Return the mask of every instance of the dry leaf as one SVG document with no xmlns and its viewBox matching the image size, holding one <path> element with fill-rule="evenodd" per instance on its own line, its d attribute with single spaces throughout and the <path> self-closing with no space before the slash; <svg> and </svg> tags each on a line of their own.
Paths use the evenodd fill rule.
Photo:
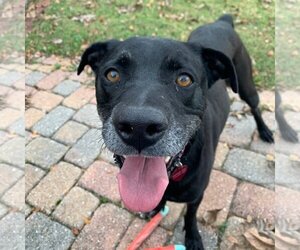
<svg viewBox="0 0 300 250">
<path fill-rule="evenodd" d="M 72 232 L 74 236 L 80 235 L 79 234 L 79 230 L 76 228 L 72 228 Z"/>
<path fill-rule="evenodd" d="M 260 235 L 257 229 L 253 227 L 254 228 L 251 228 L 247 231 L 251 234 L 256 238 L 265 244 L 270 246 L 274 246 L 274 242 L 273 239 L 265 237 L 265 236 Z"/>
<path fill-rule="evenodd" d="M 274 248 L 275 247 L 270 247 L 270 246 L 266 244 L 262 241 L 254 236 L 249 232 L 249 230 L 247 231 L 243 234 L 246 239 L 252 247 L 253 247 L 257 250 L 267 250 L 271 249 L 270 250 Z"/>
<path fill-rule="evenodd" d="M 275 159 L 274 155 L 270 154 L 267 154 L 266 157 L 267 160 L 270 161 L 274 161 Z"/>
<path fill-rule="evenodd" d="M 289 247 L 293 246 L 294 247 L 299 247 L 300 242 L 296 239 L 286 236 L 282 235 L 279 231 L 280 230 L 275 230 L 275 234 L 276 242 L 277 245 L 277 240 L 282 241 L 280 242 L 288 245 L 289 245 Z M 288 249 L 288 246 L 286 246 L 287 248 L 285 249 Z"/>
<path fill-rule="evenodd" d="M 90 224 L 91 223 L 91 219 L 87 217 L 84 217 L 84 224 Z"/>
<path fill-rule="evenodd" d="M 204 222 L 208 224 L 212 224 L 216 221 L 218 213 L 218 212 L 222 210 L 223 209 L 214 209 L 216 210 L 205 211 L 205 213 L 203 215 L 203 220 L 206 221 Z"/>
</svg>

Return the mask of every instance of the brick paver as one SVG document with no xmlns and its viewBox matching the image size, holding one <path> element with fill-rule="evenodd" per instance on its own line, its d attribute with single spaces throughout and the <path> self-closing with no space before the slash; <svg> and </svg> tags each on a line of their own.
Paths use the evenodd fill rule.
<svg viewBox="0 0 300 250">
<path fill-rule="evenodd" d="M 97 161 L 92 164 L 81 178 L 79 182 L 81 186 L 109 199 L 115 202 L 119 202 L 120 198 L 116 176 L 119 171 L 117 167 L 111 165 L 103 161 Z M 101 185 L 98 184 L 101 183 Z"/>
<path fill-rule="evenodd" d="M 114 249 L 120 239 L 125 232 L 131 221 L 131 215 L 127 211 L 120 208 L 112 204 L 102 204 L 96 211 L 92 219 L 90 224 L 86 225 L 83 230 L 77 238 L 75 242 L 72 247 L 73 250 L 85 249 L 96 250 L 107 250 Z"/>
<path fill-rule="evenodd" d="M 224 170 L 230 174 L 243 180 L 251 181 L 251 182 L 270 187 L 274 185 L 275 176 L 275 172 L 274 168 L 270 165 L 265 156 L 247 150 L 235 148 L 231 150 L 223 166 Z"/>
<path fill-rule="evenodd" d="M 83 134 L 87 132 L 88 128 L 88 127 L 84 125 L 77 122 L 70 120 L 72 121 L 69 121 L 65 124 L 54 134 L 53 138 L 58 141 L 68 145 L 73 145 Z"/>
<path fill-rule="evenodd" d="M 83 107 L 74 115 L 73 119 L 77 121 L 85 124 L 89 126 L 94 127 L 101 128 L 102 126 L 102 122 L 101 122 L 97 112 L 97 108 L 96 105 L 90 104 L 88 104 Z"/>
<path fill-rule="evenodd" d="M 43 111 L 47 111 L 47 112 L 56 107 L 63 99 L 63 97 L 58 95 L 54 94 L 44 91 L 39 91 L 33 95 L 29 100 L 31 105 Z"/>
<path fill-rule="evenodd" d="M 5 129 L 11 125 L 14 122 L 18 119 L 19 119 L 21 115 L 20 111 L 10 108 L 5 108 L 1 110 L 0 111 L 0 119 L 1 123 L 0 124 L 0 129 Z"/>
<path fill-rule="evenodd" d="M 8 209 L 5 205 L 0 203 L 0 219 L 7 213 Z"/>
<path fill-rule="evenodd" d="M 95 90 L 91 88 L 88 88 L 83 86 L 77 90 L 69 96 L 68 97 L 64 99 L 63 104 L 68 107 L 75 109 L 79 109 L 80 108 L 91 100 L 95 94 Z"/>
<path fill-rule="evenodd" d="M 146 223 L 145 221 L 137 218 L 136 217 L 130 225 L 125 235 L 124 235 L 117 248 L 117 250 L 121 250 L 126 249 L 126 248 L 134 239 L 141 230 Z M 160 247 L 164 245 L 167 240 L 168 235 L 166 230 L 165 230 L 160 227 L 159 227 L 155 229 L 155 230 L 147 240 L 142 244 L 140 248 L 143 249 L 149 248 Z"/>
<path fill-rule="evenodd" d="M 86 168 L 96 159 L 99 154 L 101 149 L 101 145 L 100 141 L 101 137 L 100 131 L 96 129 L 91 129 L 79 139 L 75 145 L 69 150 L 65 157 L 65 160 L 72 163 L 84 168 Z"/>
<path fill-rule="evenodd" d="M 22 78 L 24 75 L 23 73 L 15 71 L 8 71 L 8 72 L 2 75 L 0 75 L 0 85 L 12 86 L 15 82 Z"/>
<path fill-rule="evenodd" d="M 13 185 L 23 174 L 23 173 L 20 169 L 10 166 L 6 164 L 0 163 L 0 171 L 1 175 L 0 182 L 0 195 L 7 189 Z"/>
<path fill-rule="evenodd" d="M 236 179 L 230 176 L 219 171 L 213 170 L 211 175 L 209 184 L 204 194 L 203 201 L 202 201 L 197 213 L 197 218 L 202 221 L 204 221 L 215 226 L 219 226 L 226 221 L 229 211 L 231 203 L 234 193 L 236 189 L 237 181 Z"/>
<path fill-rule="evenodd" d="M 249 144 L 250 144 L 253 133 L 256 127 L 255 122 L 253 117 L 251 116 L 246 115 L 246 117 L 242 117 L 241 120 L 238 119 L 234 117 L 229 117 L 227 121 L 226 125 L 221 135 L 220 140 L 220 141 L 228 143 L 230 145 L 241 146 L 245 146 Z"/>
<path fill-rule="evenodd" d="M 73 234 L 72 234 L 71 230 L 60 224 L 56 222 L 52 221 L 45 215 L 41 213 L 33 213 L 26 221 L 26 248 L 31 249 L 56 249 L 67 250 L 71 244 L 74 238 Z"/>
<path fill-rule="evenodd" d="M 46 137 L 50 137 L 51 136 L 65 123 L 73 116 L 74 112 L 74 110 L 67 108 L 63 106 L 58 106 L 46 115 L 33 126 L 32 131 L 33 131 Z"/>
<path fill-rule="evenodd" d="M 27 194 L 40 180 L 45 174 L 45 171 L 41 169 L 30 164 L 26 164 L 25 169 L 25 193 Z"/>
<path fill-rule="evenodd" d="M 24 138 L 20 137 L 15 137 L 1 145 L 0 150 L 0 161 L 5 162 L 11 165 L 17 166 L 21 168 L 24 168 L 25 150 L 25 142 Z"/>
<path fill-rule="evenodd" d="M 65 72 L 60 70 L 56 70 L 58 71 L 55 71 L 45 77 L 38 82 L 37 87 L 41 89 L 48 90 L 52 89 L 54 87 L 60 82 L 65 79 L 68 75 L 69 74 Z"/>
<path fill-rule="evenodd" d="M 229 150 L 229 148 L 227 144 L 225 143 L 221 143 L 221 141 L 218 145 L 216 152 L 214 164 L 214 168 L 219 169 L 221 169 L 226 158 L 228 154 Z"/>
<path fill-rule="evenodd" d="M 30 65 L 26 71 L 26 91 L 28 108 L 25 114 L 26 139 L 27 143 L 26 150 L 25 189 L 27 205 L 21 207 L 21 192 L 13 198 L 12 194 L 23 189 L 24 179 L 19 155 L 13 157 L 0 153 L 0 159 L 17 167 L 0 163 L 0 223 L 14 209 L 22 209 L 27 217 L 26 243 L 30 249 L 125 249 L 146 222 L 135 217 L 122 207 L 116 176 L 120 170 L 114 165 L 113 154 L 103 144 L 100 120 L 97 113 L 94 84 L 88 85 L 95 79 L 84 72 L 79 76 L 74 72 L 68 73 L 65 66 L 58 70 L 54 69 L 57 57 L 40 59 L 41 64 Z M 286 213 L 299 214 L 297 203 L 285 202 L 290 196 L 293 201 L 299 200 L 298 192 L 287 187 L 299 188 L 298 164 L 297 159 L 299 145 L 291 145 L 278 139 L 275 147 L 281 152 L 276 159 L 278 167 L 276 179 L 283 187 L 275 187 L 281 193 L 279 206 L 274 205 L 274 160 L 274 146 L 261 141 L 257 134 L 256 125 L 247 105 L 229 90 L 232 101 L 230 116 L 217 148 L 213 172 L 202 203 L 197 213 L 198 224 L 206 249 L 230 249 L 228 236 L 234 236 L 243 250 L 249 248 L 243 234 L 248 226 L 254 225 L 247 222 L 257 218 L 267 219 L 274 222 L 275 206 L 280 215 Z M 0 71 L 0 79 L 7 81 L 0 86 L 1 97 L 6 105 L 0 112 L 0 149 L 8 149 L 10 144 L 14 145 L 24 133 L 24 122 L 21 118 L 22 114 L 16 109 L 22 109 L 21 98 L 24 79 L 24 71 L 15 66 Z M 161 246 L 165 243 L 183 243 L 184 239 L 183 222 L 184 204 L 168 202 L 170 212 L 153 234 L 144 244 L 141 249 Z M 262 115 L 273 132 L 276 128 L 274 113 L 274 92 L 264 91 L 261 96 L 262 104 L 269 111 L 264 111 Z M 296 108 L 288 107 L 295 111 L 287 111 L 286 116 L 296 130 L 300 131 L 299 121 L 295 112 L 298 104 L 295 104 Z M 220 240 L 220 230 L 226 225 L 224 236 Z M 11 85 L 20 90 L 14 96 Z M 9 70 L 13 70 L 19 74 L 8 75 Z M 295 208 L 288 211 L 288 206 Z"/>
<path fill-rule="evenodd" d="M 46 76 L 46 74 L 42 72 L 36 71 L 31 72 L 30 74 L 26 75 L 25 81 L 26 85 L 33 86 L 35 86 L 40 80 Z"/>
<path fill-rule="evenodd" d="M 25 236 L 24 216 L 22 213 L 16 212 L 10 212 L 12 213 L 8 213 L 5 217 L 0 220 L 0 249 L 25 249 Z"/>
<path fill-rule="evenodd" d="M 6 98 L 6 102 L 8 106 L 16 109 L 21 111 L 23 115 L 25 108 L 25 101 L 24 103 L 25 96 L 25 92 L 23 91 L 14 91 L 13 93 L 9 94 Z"/>
<path fill-rule="evenodd" d="M 58 162 L 63 156 L 67 150 L 67 147 L 61 144 L 47 138 L 38 137 L 31 141 L 26 147 L 26 160 L 29 162 L 46 169 L 50 168 L 52 166 Z"/>
<path fill-rule="evenodd" d="M 24 196 L 25 198 L 25 179 L 24 177 L 18 181 L 13 187 L 6 192 L 2 198 L 2 201 L 7 205 L 11 207 L 16 208 L 21 211 L 22 210 L 24 209 L 25 201 Z"/>
<path fill-rule="evenodd" d="M 99 199 L 90 193 L 86 191 L 79 187 L 74 187 L 66 196 L 59 205 L 54 212 L 53 216 L 65 224 L 73 228 L 78 228 L 80 229 L 84 226 L 84 222 L 89 218 L 90 218 L 92 214 L 97 207 L 99 203 Z"/>
<path fill-rule="evenodd" d="M 25 115 L 25 128 L 28 129 L 29 129 L 38 121 L 44 116 L 44 112 L 35 108 L 30 108 L 26 110 Z"/>
<path fill-rule="evenodd" d="M 275 206 L 274 208 L 275 200 L 275 192 L 266 188 L 261 187 L 250 183 L 243 183 L 239 185 L 238 190 L 235 197 L 233 201 L 232 211 L 238 216 L 245 218 L 250 215 L 254 219 L 267 219 L 269 222 L 274 223 L 275 217 Z"/>
<path fill-rule="evenodd" d="M 63 96 L 67 96 L 74 92 L 76 90 L 80 87 L 80 83 L 76 81 L 69 80 L 65 80 L 57 85 L 53 90 L 53 92 Z"/>
<path fill-rule="evenodd" d="M 41 209 L 48 214 L 54 209 L 56 205 L 70 189 L 75 183 L 79 177 L 81 173 L 80 169 L 72 165 L 67 163 L 61 162 L 56 166 L 52 168 L 48 175 L 45 176 L 41 181 L 28 195 L 26 200 L 32 205 Z"/>
</svg>

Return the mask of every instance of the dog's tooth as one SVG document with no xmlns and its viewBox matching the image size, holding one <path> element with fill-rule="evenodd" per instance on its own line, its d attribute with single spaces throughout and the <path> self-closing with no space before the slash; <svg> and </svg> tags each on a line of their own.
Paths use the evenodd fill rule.
<svg viewBox="0 0 300 250">
<path fill-rule="evenodd" d="M 170 156 L 166 156 L 168 157 L 165 157 L 165 162 L 168 163 L 171 157 Z"/>
</svg>

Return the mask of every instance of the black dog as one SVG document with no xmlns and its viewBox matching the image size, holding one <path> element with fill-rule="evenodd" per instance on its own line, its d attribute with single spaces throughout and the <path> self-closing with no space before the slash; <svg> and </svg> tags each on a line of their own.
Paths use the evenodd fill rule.
<svg viewBox="0 0 300 250">
<path fill-rule="evenodd" d="M 98 111 L 103 123 L 103 137 L 107 147 L 116 155 L 122 169 L 118 177 L 120 194 L 125 205 L 129 210 L 147 212 L 152 210 L 159 211 L 168 200 L 187 203 L 187 211 L 185 217 L 185 242 L 187 249 L 203 249 L 202 241 L 197 228 L 196 212 L 208 183 L 219 138 L 228 116 L 230 104 L 226 88 L 225 80 L 230 84 L 234 92 L 238 92 L 241 98 L 248 103 L 255 118 L 260 136 L 264 141 L 273 142 L 272 134 L 264 122 L 258 109 L 259 98 L 253 83 L 250 58 L 238 35 L 235 33 L 231 16 L 225 15 L 214 23 L 203 26 L 194 31 L 187 42 L 182 42 L 157 38 L 131 38 L 122 42 L 114 40 L 94 44 L 84 52 L 78 70 L 79 75 L 86 65 L 90 65 L 96 76 L 96 92 Z"/>
</svg>

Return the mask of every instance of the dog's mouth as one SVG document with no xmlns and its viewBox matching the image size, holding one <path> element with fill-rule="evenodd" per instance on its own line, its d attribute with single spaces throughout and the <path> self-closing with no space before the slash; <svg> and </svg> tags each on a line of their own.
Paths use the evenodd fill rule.
<svg viewBox="0 0 300 250">
<path fill-rule="evenodd" d="M 130 210 L 136 212 L 148 212 L 156 208 L 159 203 L 160 202 L 169 183 L 169 177 L 171 169 L 171 165 L 173 165 L 175 159 L 177 159 L 178 155 L 171 157 L 148 157 L 138 155 L 140 156 L 132 156 L 122 157 L 122 167 L 118 175 L 119 191 L 124 205 Z"/>
</svg>

